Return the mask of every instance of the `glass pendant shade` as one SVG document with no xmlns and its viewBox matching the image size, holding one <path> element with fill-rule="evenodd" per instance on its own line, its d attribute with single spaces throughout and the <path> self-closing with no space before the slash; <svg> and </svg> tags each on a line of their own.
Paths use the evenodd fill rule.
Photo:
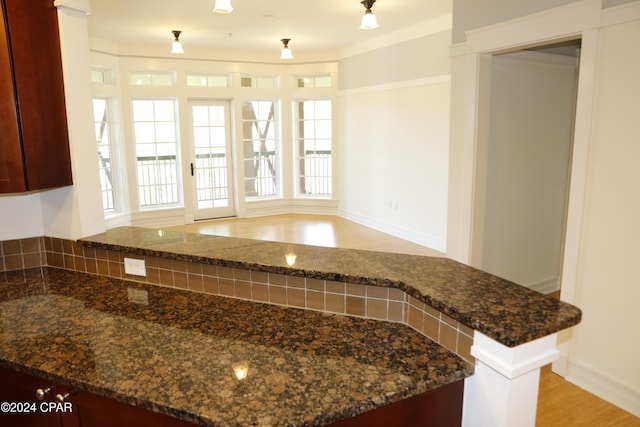
<svg viewBox="0 0 640 427">
<path fill-rule="evenodd" d="M 377 20 L 375 16 L 372 12 L 371 10 L 367 10 L 363 16 L 361 22 L 360 29 L 364 29 L 368 30 L 377 28 L 378 27 Z"/>
<path fill-rule="evenodd" d="M 293 57 L 291 50 L 287 47 L 285 47 L 284 49 L 283 47 L 281 54 L 280 59 L 292 59 Z"/>
<path fill-rule="evenodd" d="M 183 54 L 184 52 L 182 45 L 179 39 L 179 35 L 181 34 L 181 31 L 178 31 L 174 30 L 172 32 L 174 36 L 174 40 L 172 45 L 171 52 L 173 54 Z"/>
<path fill-rule="evenodd" d="M 184 52 L 182 45 L 180 41 L 174 41 L 172 46 L 171 53 L 174 54 L 183 54 Z"/>
<path fill-rule="evenodd" d="M 213 12 L 218 13 L 224 14 L 228 14 L 232 12 L 233 8 L 231 4 L 231 0 L 216 0 L 215 3 L 214 7 Z"/>
<path fill-rule="evenodd" d="M 292 53 L 288 46 L 288 41 L 289 43 L 290 39 L 280 39 L 283 44 L 283 50 L 282 48 L 280 59 L 292 59 L 293 57 Z"/>
</svg>

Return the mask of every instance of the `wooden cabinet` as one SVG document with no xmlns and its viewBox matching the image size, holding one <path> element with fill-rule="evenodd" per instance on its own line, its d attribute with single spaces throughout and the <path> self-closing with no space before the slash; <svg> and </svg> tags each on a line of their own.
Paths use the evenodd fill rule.
<svg viewBox="0 0 640 427">
<path fill-rule="evenodd" d="M 0 387 L 0 403 L 4 405 L 16 404 L 14 408 L 4 406 L 0 412 L 0 425 L 19 427 L 41 426 L 44 427 L 62 427 L 62 414 L 58 413 L 47 413 L 40 411 L 36 406 L 35 411 L 31 411 L 33 406 L 17 408 L 17 404 L 41 404 L 36 398 L 36 391 L 40 388 L 45 389 L 53 384 L 49 382 L 33 377 L 8 370 L 0 369 L 0 377 L 2 380 Z"/>
<path fill-rule="evenodd" d="M 14 405 L 14 413 L 6 409 L 12 409 L 9 405 L 0 412 L 0 426 L 25 427 L 188 427 L 196 427 L 192 424 L 168 416 L 139 408 L 86 392 L 77 392 L 68 387 L 55 384 L 49 381 L 6 369 L 0 369 L 0 403 Z M 46 390 L 50 388 L 41 401 L 36 398 L 37 389 Z M 58 402 L 55 397 L 59 394 L 64 395 L 69 393 L 63 403 Z"/>
<path fill-rule="evenodd" d="M 51 0 L 0 0 L 0 97 L 0 193 L 10 193 L 30 191 L 72 185 L 71 167 L 57 16 L 57 11 Z M 76 78 L 89 78 L 86 76 L 76 76 Z"/>
<path fill-rule="evenodd" d="M 33 404 L 29 413 L 11 413 L 3 409 L 0 413 L 0 426 L 26 427 L 195 427 L 195 424 L 82 391 L 77 392 L 67 386 L 63 386 L 25 374 L 6 369 L 0 369 L 0 403 Z M 464 381 L 461 380 L 425 393 L 366 413 L 331 424 L 331 427 L 419 427 L 427 425 L 431 427 L 448 427 L 461 426 Z M 56 405 L 56 395 L 70 393 L 65 399 L 66 405 Z M 35 398 L 37 389 L 48 390 L 42 401 Z"/>
<path fill-rule="evenodd" d="M 352 418 L 348 418 L 330 425 L 329 427 L 386 427 L 390 426 L 397 427 L 449 427 L 462 426 L 462 411 L 464 387 L 464 379 L 407 399 L 402 400 L 380 408 L 359 415 Z"/>
</svg>

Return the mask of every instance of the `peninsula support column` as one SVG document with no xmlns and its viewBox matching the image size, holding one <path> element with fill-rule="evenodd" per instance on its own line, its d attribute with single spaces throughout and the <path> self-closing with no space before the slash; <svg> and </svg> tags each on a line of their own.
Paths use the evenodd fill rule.
<svg viewBox="0 0 640 427">
<path fill-rule="evenodd" d="M 558 358 L 559 352 L 556 348 L 556 334 L 552 334 L 536 340 L 511 348 L 503 345 L 481 333 L 475 331 L 471 354 L 476 358 L 475 373 L 465 380 L 462 427 L 535 427 L 540 373 L 540 368 Z"/>
</svg>

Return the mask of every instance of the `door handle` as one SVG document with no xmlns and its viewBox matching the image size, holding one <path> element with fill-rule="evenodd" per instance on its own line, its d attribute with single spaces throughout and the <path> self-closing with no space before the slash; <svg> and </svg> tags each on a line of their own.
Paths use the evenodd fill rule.
<svg viewBox="0 0 640 427">
<path fill-rule="evenodd" d="M 194 172 L 195 168 L 193 163 L 190 163 L 191 176 L 194 176 Z"/>
</svg>

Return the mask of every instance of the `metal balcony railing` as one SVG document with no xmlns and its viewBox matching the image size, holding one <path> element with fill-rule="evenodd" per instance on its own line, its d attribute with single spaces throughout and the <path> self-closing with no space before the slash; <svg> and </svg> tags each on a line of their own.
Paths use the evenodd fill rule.
<svg viewBox="0 0 640 427">
<path fill-rule="evenodd" d="M 169 156 L 162 156 L 137 157 L 136 164 L 138 183 L 139 202 L 141 207 L 148 206 L 174 204 L 179 202 L 178 190 L 177 167 L 176 156 Z"/>
<path fill-rule="evenodd" d="M 332 195 L 332 153 L 328 150 L 307 150 L 301 164 L 303 168 L 300 172 L 300 190 L 301 194 L 314 195 Z"/>
<path fill-rule="evenodd" d="M 214 207 L 219 205 L 219 201 L 228 200 L 228 185 L 227 178 L 228 174 L 227 165 L 227 158 L 225 153 L 207 153 L 205 154 L 196 154 L 195 159 L 195 172 L 197 187 L 197 199 L 199 204 Z"/>
<path fill-rule="evenodd" d="M 174 204 L 179 202 L 177 167 L 176 156 L 137 157 L 136 164 L 140 206 L 148 206 Z M 196 154 L 195 165 L 198 186 L 197 193 L 198 201 L 215 201 L 228 199 L 228 181 L 227 158 L 224 153 Z M 332 153 L 328 150 L 307 150 L 300 162 L 299 190 L 302 195 L 332 195 Z M 246 189 L 252 189 L 246 194 L 260 197 L 278 195 L 278 187 L 275 152 L 254 152 L 254 158 L 244 165 L 251 169 L 245 172 Z M 113 208 L 111 160 L 100 157 L 101 179 L 105 209 Z"/>
</svg>

